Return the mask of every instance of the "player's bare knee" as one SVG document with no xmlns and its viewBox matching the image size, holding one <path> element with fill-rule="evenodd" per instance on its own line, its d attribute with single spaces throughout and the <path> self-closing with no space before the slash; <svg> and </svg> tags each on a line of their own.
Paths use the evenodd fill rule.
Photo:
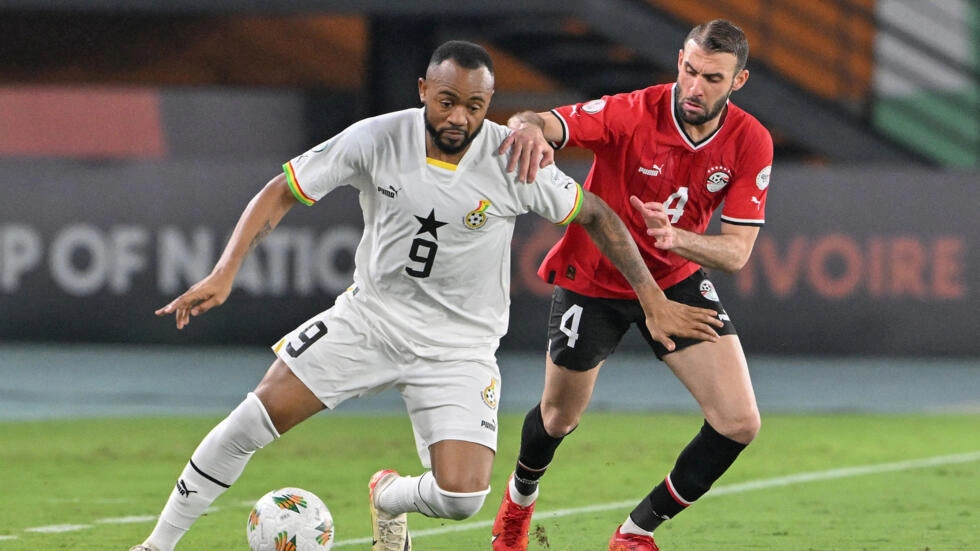
<svg viewBox="0 0 980 551">
<path fill-rule="evenodd" d="M 449 477 L 445 475 L 441 476 L 434 476 L 435 484 L 439 491 L 444 491 L 450 493 L 459 493 L 463 494 L 479 492 L 485 490 L 489 485 L 489 474 L 485 475 L 474 473 L 460 473 L 461 476 Z"/>
<path fill-rule="evenodd" d="M 298 424 L 325 407 L 319 399 L 291 370 L 282 360 L 277 358 L 258 385 L 254 392 L 260 401 L 279 434 L 284 434 Z"/>
<path fill-rule="evenodd" d="M 271 401 L 267 403 L 263 401 L 263 405 L 268 415 L 270 421 L 276 430 L 280 435 L 284 434 L 290 430 L 297 423 L 292 419 L 291 412 L 288 408 L 282 408 L 276 403 Z"/>
<path fill-rule="evenodd" d="M 750 441 L 755 439 L 761 429 L 761 417 L 756 410 L 755 414 L 746 430 Z"/>
<path fill-rule="evenodd" d="M 553 438 L 561 438 L 567 435 L 577 427 L 581 416 L 566 413 L 554 408 L 547 408 L 542 405 L 542 422 L 547 434 Z"/>
<path fill-rule="evenodd" d="M 745 418 L 741 424 L 740 434 L 744 439 L 741 443 L 747 444 L 756 438 L 761 428 L 761 417 L 759 412 L 757 409 L 753 409 L 751 413 Z"/>
<path fill-rule="evenodd" d="M 551 423 L 546 422 L 545 427 L 547 434 L 553 438 L 562 438 L 572 432 L 577 426 L 577 422 L 561 421 L 557 420 Z"/>
<path fill-rule="evenodd" d="M 754 440 L 758 433 L 761 427 L 761 419 L 757 411 L 753 414 L 734 419 L 725 426 L 724 430 L 717 431 L 728 438 L 742 444 L 748 444 Z"/>
<path fill-rule="evenodd" d="M 708 415 L 706 418 L 713 428 L 720 434 L 736 442 L 743 444 L 748 444 L 755 439 L 761 427 L 761 419 L 758 410 L 754 408 L 749 411 L 741 412 L 737 415 L 719 416 L 721 415 Z"/>
</svg>

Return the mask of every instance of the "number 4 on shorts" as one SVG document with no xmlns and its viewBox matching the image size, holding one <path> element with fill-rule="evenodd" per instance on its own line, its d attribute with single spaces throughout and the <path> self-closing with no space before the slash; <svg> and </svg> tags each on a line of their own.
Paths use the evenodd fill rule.
<svg viewBox="0 0 980 551">
<path fill-rule="evenodd" d="M 561 321 L 560 330 L 567 336 L 568 340 L 567 344 L 569 348 L 574 348 L 579 335 L 578 330 L 583 310 L 581 306 L 576 304 L 571 306 L 563 315 Z"/>
</svg>

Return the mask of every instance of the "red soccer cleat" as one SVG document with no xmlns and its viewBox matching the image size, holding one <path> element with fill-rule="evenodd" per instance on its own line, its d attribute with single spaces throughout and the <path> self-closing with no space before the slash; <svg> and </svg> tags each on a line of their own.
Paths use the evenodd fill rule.
<svg viewBox="0 0 980 551">
<path fill-rule="evenodd" d="M 510 498 L 509 481 L 501 504 L 493 525 L 491 542 L 493 551 L 526 551 L 529 543 L 529 534 L 530 524 L 534 507 L 534 503 L 524 508 L 517 504 Z"/>
<path fill-rule="evenodd" d="M 651 536 L 632 534 L 624 534 L 620 532 L 621 524 L 616 530 L 610 540 L 609 545 L 609 551 L 660 551 L 655 542 Z"/>
</svg>

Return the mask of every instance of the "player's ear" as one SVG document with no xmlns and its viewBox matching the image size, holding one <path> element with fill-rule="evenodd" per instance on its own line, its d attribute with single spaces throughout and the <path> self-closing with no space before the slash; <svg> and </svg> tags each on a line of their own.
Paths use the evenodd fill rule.
<svg viewBox="0 0 980 551">
<path fill-rule="evenodd" d="M 744 86 L 747 81 L 749 77 L 749 72 L 747 69 L 743 69 L 734 77 L 732 89 L 734 91 L 739 89 Z"/>
<path fill-rule="evenodd" d="M 426 82 L 425 78 L 420 77 L 418 80 L 418 84 L 419 96 L 421 103 L 425 103 Z"/>
</svg>

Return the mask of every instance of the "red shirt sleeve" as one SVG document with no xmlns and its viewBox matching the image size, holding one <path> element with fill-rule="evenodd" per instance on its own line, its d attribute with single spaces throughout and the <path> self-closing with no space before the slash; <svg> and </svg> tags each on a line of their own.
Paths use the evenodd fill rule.
<svg viewBox="0 0 980 551">
<path fill-rule="evenodd" d="M 641 91 L 605 96 L 587 102 L 558 107 L 552 111 L 559 119 L 563 126 L 565 138 L 562 143 L 554 144 L 560 148 L 567 145 L 585 148 L 597 152 L 607 149 L 619 147 L 632 136 L 637 121 L 641 119 L 643 96 Z"/>
<path fill-rule="evenodd" d="M 738 157 L 740 161 L 730 189 L 726 196 L 721 215 L 722 221 L 735 224 L 748 225 L 762 225 L 765 221 L 765 208 L 773 156 L 773 144 L 769 132 L 754 119 L 744 127 L 743 135 L 735 142 L 741 145 Z"/>
</svg>

